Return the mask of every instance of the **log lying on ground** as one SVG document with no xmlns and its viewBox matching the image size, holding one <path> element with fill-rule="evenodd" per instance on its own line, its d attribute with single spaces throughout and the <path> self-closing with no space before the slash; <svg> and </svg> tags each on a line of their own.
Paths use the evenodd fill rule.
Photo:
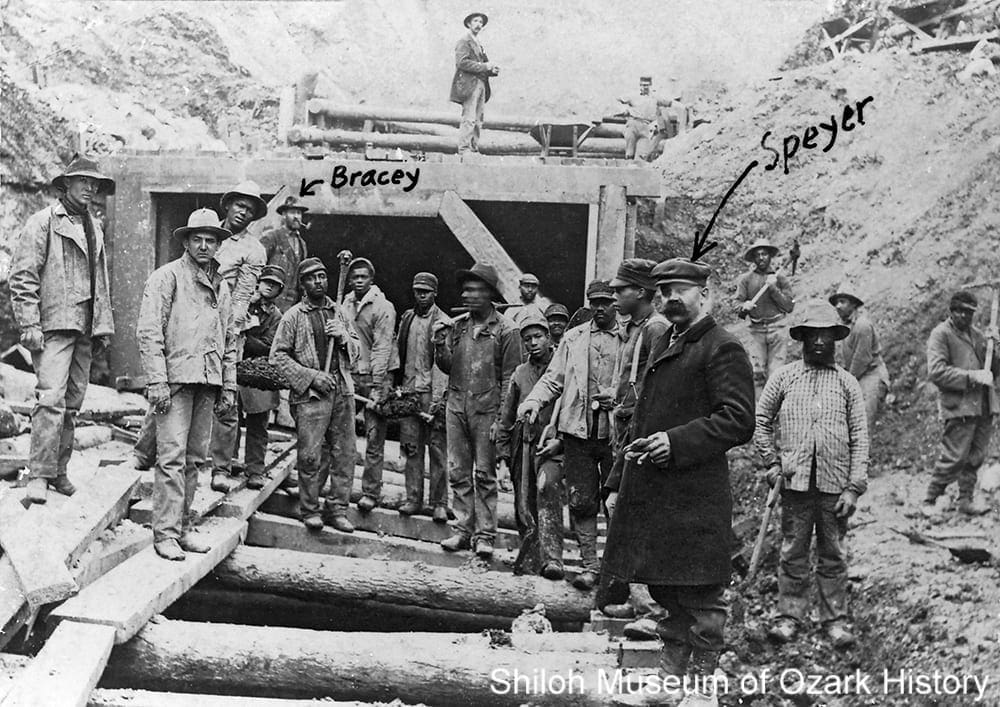
<svg viewBox="0 0 1000 707">
<path fill-rule="evenodd" d="M 190 707 L 194 705 L 201 707 L 401 707 L 397 704 L 350 701 L 332 701 L 323 699 L 311 700 L 251 697 L 242 695 L 238 696 L 233 695 L 229 696 L 122 689 L 97 689 L 92 692 L 87 707 Z"/>
<path fill-rule="evenodd" d="M 329 697 L 334 699 L 385 700 L 399 699 L 406 703 L 424 702 L 436 705 L 520 705 L 527 701 L 537 704 L 607 705 L 610 695 L 599 691 L 598 671 L 614 675 L 614 658 L 606 653 L 545 652 L 543 661 L 548 675 L 579 676 L 577 689 L 564 694 L 543 693 L 526 695 L 524 691 L 502 693 L 503 680 L 516 674 L 534 676 L 540 666 L 539 653 L 510 648 L 491 648 L 454 642 L 467 639 L 453 634 L 393 634 L 390 646 L 384 633 L 333 633 L 295 629 L 224 624 L 200 624 L 164 620 L 148 624 L 135 639 L 115 649 L 101 687 L 129 686 L 155 690 L 180 690 L 232 694 L 251 694 L 261 697 Z"/>
<path fill-rule="evenodd" d="M 544 603 L 548 618 L 563 621 L 586 621 L 592 605 L 592 595 L 574 589 L 566 582 L 554 582 L 538 577 L 430 566 L 400 561 L 387 561 L 264 549 L 243 546 L 238 548 L 215 569 L 215 576 L 226 586 L 290 595 L 352 600 L 367 599 L 396 604 L 405 604 L 473 613 L 482 612 L 504 616 L 518 616 L 523 609 Z"/>
</svg>

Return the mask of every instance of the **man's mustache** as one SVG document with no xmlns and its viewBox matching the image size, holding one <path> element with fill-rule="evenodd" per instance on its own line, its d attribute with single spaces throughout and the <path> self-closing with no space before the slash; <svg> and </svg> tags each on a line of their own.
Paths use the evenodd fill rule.
<svg viewBox="0 0 1000 707">
<path fill-rule="evenodd" d="M 683 314 L 687 313 L 687 308 L 683 303 L 677 302 L 667 302 L 664 306 L 664 314 Z"/>
</svg>

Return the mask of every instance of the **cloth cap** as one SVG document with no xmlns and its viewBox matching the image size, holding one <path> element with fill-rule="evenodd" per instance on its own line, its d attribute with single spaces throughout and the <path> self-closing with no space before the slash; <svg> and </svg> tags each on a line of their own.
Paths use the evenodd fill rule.
<svg viewBox="0 0 1000 707">
<path fill-rule="evenodd" d="M 357 267 L 362 266 L 367 268 L 374 278 L 375 270 L 373 263 L 369 259 L 362 257 L 357 257 L 350 261 L 347 273 L 354 271 Z"/>
<path fill-rule="evenodd" d="M 494 291 L 494 295 L 499 299 L 503 299 L 499 289 L 499 278 L 494 266 L 479 263 L 475 263 L 471 268 L 458 270 L 455 275 L 460 287 L 467 281 L 471 279 L 480 281 L 486 284 Z"/>
<path fill-rule="evenodd" d="M 659 263 L 652 269 L 651 276 L 657 286 L 673 283 L 685 283 L 702 287 L 706 286 L 711 270 L 708 266 L 690 260 L 686 258 L 674 258 Z"/>
<path fill-rule="evenodd" d="M 468 27 L 472 19 L 477 16 L 481 17 L 483 21 L 484 28 L 488 22 L 488 17 L 485 13 L 479 12 L 472 12 L 465 17 L 463 21 L 464 26 Z"/>
<path fill-rule="evenodd" d="M 283 214 L 286 210 L 297 209 L 304 213 L 310 210 L 303 204 L 298 197 L 291 195 L 286 198 L 284 202 L 275 209 L 278 214 Z"/>
<path fill-rule="evenodd" d="M 115 181 L 101 172 L 97 162 L 77 154 L 73 158 L 62 174 L 56 176 L 51 182 L 52 186 L 61 191 L 66 191 L 66 178 L 76 176 L 86 176 L 98 180 L 98 193 L 115 194 Z"/>
<path fill-rule="evenodd" d="M 949 306 L 949 310 L 960 309 L 965 309 L 975 311 L 978 307 L 978 301 L 976 297 L 973 293 L 966 290 L 961 290 L 954 293 L 950 299 Z"/>
<path fill-rule="evenodd" d="M 598 279 L 590 282 L 587 287 L 586 292 L 586 297 L 588 300 L 597 299 L 605 299 L 614 300 L 614 292 L 610 286 L 608 281 Z"/>
<path fill-rule="evenodd" d="M 173 231 L 173 237 L 179 240 L 183 240 L 188 235 L 195 232 L 204 232 L 211 233 L 217 236 L 220 241 L 231 236 L 231 231 L 219 225 L 218 215 L 212 209 L 202 208 L 191 213 L 186 226 L 178 228 Z"/>
<path fill-rule="evenodd" d="M 299 265 L 297 279 L 300 280 L 306 275 L 321 270 L 326 272 L 327 268 L 319 258 L 315 257 L 311 257 L 303 260 Z"/>
<path fill-rule="evenodd" d="M 744 260 L 752 261 L 756 250 L 761 248 L 769 250 L 773 258 L 780 250 L 770 242 L 768 238 L 762 237 L 754 241 L 747 249 L 744 254 Z"/>
<path fill-rule="evenodd" d="M 434 274 L 427 272 L 420 272 L 413 276 L 412 289 L 424 289 L 436 292 L 438 291 L 438 279 Z"/>
<path fill-rule="evenodd" d="M 525 330 L 531 327 L 539 327 L 545 330 L 547 334 L 549 331 L 549 325 L 545 318 L 536 313 L 532 313 L 527 316 L 520 322 L 519 331 L 523 334 Z"/>
<path fill-rule="evenodd" d="M 790 328 L 789 333 L 792 338 L 799 341 L 803 341 L 806 329 L 827 329 L 831 330 L 836 340 L 841 340 L 849 335 L 851 329 L 843 324 L 835 308 L 825 300 L 814 300 L 809 302 L 804 306 L 796 324 Z"/>
<path fill-rule="evenodd" d="M 544 315 L 547 319 L 554 317 L 563 317 L 568 321 L 570 317 L 569 311 L 564 305 L 557 303 L 553 303 L 544 310 Z"/>
<path fill-rule="evenodd" d="M 537 286 L 540 282 L 537 276 L 531 273 L 524 273 L 519 280 L 519 284 L 533 284 Z"/>
<path fill-rule="evenodd" d="M 651 276 L 652 271 L 656 264 L 653 260 L 638 258 L 631 258 L 623 261 L 619 266 L 616 276 L 610 283 L 611 288 L 634 286 L 654 290 L 656 289 L 656 282 Z"/>
<path fill-rule="evenodd" d="M 262 271 L 259 279 L 271 281 L 284 287 L 286 274 L 284 268 L 278 265 L 266 265 Z"/>
<path fill-rule="evenodd" d="M 829 298 L 830 305 L 836 305 L 836 300 L 842 297 L 850 299 L 859 307 L 864 305 L 864 301 L 857 295 L 854 287 L 847 283 L 843 283 L 836 288 L 833 294 Z"/>
<path fill-rule="evenodd" d="M 220 200 L 220 207 L 225 211 L 228 207 L 229 202 L 238 197 L 245 197 L 252 201 L 254 206 L 254 213 L 253 220 L 258 220 L 267 214 L 267 205 L 261 196 L 261 191 L 259 186 L 253 181 L 247 180 L 239 184 L 228 192 L 224 193 Z"/>
</svg>

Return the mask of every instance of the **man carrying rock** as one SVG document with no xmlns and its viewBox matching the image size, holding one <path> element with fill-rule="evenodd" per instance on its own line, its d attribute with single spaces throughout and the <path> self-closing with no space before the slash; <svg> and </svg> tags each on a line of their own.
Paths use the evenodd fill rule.
<svg viewBox="0 0 1000 707">
<path fill-rule="evenodd" d="M 442 316 L 435 330 L 435 361 L 439 368 L 449 376 L 446 412 L 446 425 L 449 476 L 456 518 L 454 534 L 440 543 L 445 550 L 456 551 L 468 548 L 473 544 L 476 554 L 484 558 L 492 558 L 496 529 L 497 477 L 494 445 L 498 435 L 501 414 L 514 370 L 522 361 L 520 337 L 512 322 L 497 311 L 493 304 L 495 299 L 502 299 L 498 289 L 498 276 L 493 266 L 476 263 L 470 269 L 458 271 L 457 276 L 463 305 L 468 308 L 470 314 L 451 320 Z"/>
<path fill-rule="evenodd" d="M 458 139 L 458 153 L 479 152 L 479 140 L 484 118 L 484 107 L 491 95 L 489 78 L 498 75 L 499 69 L 496 65 L 488 61 L 488 57 L 479 41 L 478 36 L 489 20 L 486 14 L 476 12 L 468 15 L 464 20 L 464 26 L 470 31 L 456 43 L 455 54 L 456 68 L 451 87 L 450 100 L 463 106 Z"/>
<path fill-rule="evenodd" d="M 968 515 L 981 515 L 989 511 L 989 507 L 974 498 L 978 470 L 985 458 L 993 429 L 994 418 L 1000 411 L 995 382 L 1000 369 L 1000 359 L 995 350 L 992 361 L 986 362 L 987 336 L 998 341 L 998 332 L 991 330 L 984 333 L 972 323 L 978 304 L 975 294 L 961 289 L 952 296 L 949 304 L 950 316 L 932 330 L 926 346 L 928 378 L 939 389 L 939 409 L 944 425 L 941 449 L 923 504 L 923 512 L 930 517 L 940 516 L 943 511 L 943 501 L 939 503 L 948 485 L 958 480 L 959 512 Z"/>
<path fill-rule="evenodd" d="M 613 459 L 611 441 L 612 430 L 610 416 L 616 388 L 615 368 L 620 342 L 614 307 L 614 293 L 607 281 L 595 280 L 588 285 L 586 294 L 593 316 L 588 326 L 580 326 L 567 332 L 546 371 L 518 410 L 518 417 L 534 422 L 542 408 L 562 396 L 556 427 L 564 448 L 564 471 L 569 502 L 571 526 L 575 532 L 580 549 L 583 571 L 572 580 L 575 588 L 590 590 L 597 581 L 600 565 L 597 555 L 597 524 L 600 507 L 602 483 L 610 476 Z"/>
<path fill-rule="evenodd" d="M 37 379 L 36 402 L 31 415 L 30 469 L 26 500 L 45 504 L 49 487 L 69 497 L 76 491 L 66 472 L 73 449 L 75 420 L 84 398 L 89 379 L 94 346 L 103 347 L 114 333 L 103 231 L 87 208 L 98 193 L 114 194 L 115 182 L 102 174 L 96 162 L 77 156 L 51 184 L 58 190 L 57 201 L 32 215 L 14 240 L 9 284 L 14 317 L 21 330 L 21 343 L 30 351 Z"/>
<path fill-rule="evenodd" d="M 666 675 L 697 677 L 697 686 L 710 688 L 722 649 L 728 608 L 724 594 L 731 572 L 732 497 L 726 452 L 751 440 L 754 425 L 752 368 L 743 346 L 707 313 L 709 267 L 678 257 L 658 264 L 651 273 L 664 301 L 664 315 L 672 325 L 652 349 L 639 391 L 621 470 L 605 482 L 610 520 L 603 570 L 612 580 L 648 584 L 652 598 L 670 613 L 657 627 L 663 642 L 659 667 Z M 687 704 L 712 705 L 718 701 L 701 693 L 686 696 Z"/>
<path fill-rule="evenodd" d="M 281 267 L 286 276 L 282 291 L 276 302 L 282 314 L 298 302 L 300 298 L 296 276 L 299 265 L 308 255 L 308 248 L 302 236 L 304 215 L 309 209 L 295 196 L 288 196 L 283 203 L 275 209 L 281 217 L 281 224 L 262 233 L 260 241 L 265 250 L 267 264 Z"/>
<path fill-rule="evenodd" d="M 750 355 L 753 362 L 756 386 L 760 388 L 774 372 L 784 364 L 787 346 L 784 318 L 795 306 L 789 279 L 771 269 L 772 259 L 780 251 L 765 238 L 759 238 L 745 251 L 744 260 L 753 263 L 753 269 L 739 276 L 736 287 L 737 313 L 741 318 L 749 317 L 751 342 Z"/>
<path fill-rule="evenodd" d="M 359 356 L 360 346 L 352 322 L 343 309 L 327 296 L 328 284 L 326 267 L 317 257 L 304 259 L 299 267 L 298 280 L 304 294 L 302 300 L 283 315 L 271 347 L 270 362 L 278 367 L 290 385 L 290 406 L 296 423 L 300 512 L 304 525 L 311 531 L 321 530 L 325 522 L 341 532 L 353 532 L 354 527 L 346 516 L 354 475 L 355 458 L 354 409 L 354 388 L 351 372 Z M 330 485 L 322 515 L 319 504 L 319 495 L 329 477 Z"/>
<path fill-rule="evenodd" d="M 147 281 L 143 295 L 136 332 L 137 341 L 147 381 L 147 398 L 156 423 L 156 464 L 154 477 L 152 522 L 155 552 L 166 560 L 184 560 L 186 552 L 206 553 L 209 549 L 190 532 L 189 512 L 198 485 L 198 472 L 207 455 L 212 426 L 212 414 L 224 415 L 236 407 L 236 338 L 229 287 L 218 272 L 214 257 L 220 243 L 231 235 L 228 230 L 219 226 L 216 214 L 208 208 L 192 212 L 186 227 L 176 229 L 172 235 L 184 244 L 183 255 L 152 273 Z"/>
<path fill-rule="evenodd" d="M 404 470 L 407 500 L 399 509 L 400 515 L 415 515 L 423 510 L 425 456 L 429 450 L 430 465 L 429 490 L 434 522 L 446 524 L 448 503 L 447 455 L 444 412 L 447 378 L 434 363 L 433 327 L 443 315 L 435 302 L 438 290 L 438 279 L 431 272 L 420 272 L 415 275 L 412 282 L 414 307 L 403 312 L 396 341 L 399 363 L 396 374 L 403 389 L 417 393 L 420 397 L 421 410 L 434 416 L 428 423 L 416 415 L 400 420 L 400 445 L 405 457 Z"/>
<path fill-rule="evenodd" d="M 782 541 L 778 574 L 779 597 L 776 621 L 768 634 L 779 643 L 792 641 L 809 614 L 810 551 L 814 530 L 816 535 L 818 616 L 828 637 L 837 649 L 849 647 L 856 641 L 847 624 L 847 566 L 844 545 L 848 518 L 854 513 L 858 498 L 867 488 L 869 442 L 864 397 L 857 379 L 835 363 L 835 341 L 844 339 L 850 331 L 829 303 L 819 300 L 808 305 L 799 323 L 790 329 L 791 338 L 802 342 L 802 360 L 783 365 L 766 384 L 756 409 L 755 445 L 765 465 L 768 484 L 785 483 L 781 495 L 781 523 Z M 781 450 L 777 448 L 775 423 L 780 417 Z"/>
<path fill-rule="evenodd" d="M 356 505 L 361 512 L 369 512 L 378 505 L 381 495 L 387 420 L 375 410 L 377 405 L 387 397 L 393 381 L 389 373 L 397 311 L 375 283 L 375 267 L 367 258 L 355 258 L 348 266 L 347 278 L 351 288 L 343 303 L 345 315 L 352 321 L 360 345 L 359 354 L 353 374 L 356 393 L 373 401 L 364 406 L 366 434 L 365 459 L 362 480 L 362 496 Z"/>
</svg>

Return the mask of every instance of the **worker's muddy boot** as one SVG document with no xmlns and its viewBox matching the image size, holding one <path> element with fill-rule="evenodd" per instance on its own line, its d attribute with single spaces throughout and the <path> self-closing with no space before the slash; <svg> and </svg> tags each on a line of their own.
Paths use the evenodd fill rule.
<svg viewBox="0 0 1000 707">
<path fill-rule="evenodd" d="M 589 591 L 597 583 L 599 566 L 599 562 L 597 558 L 597 521 L 596 517 L 577 518 L 574 524 L 583 567 L 583 571 L 573 579 L 572 585 L 578 589 Z"/>
<path fill-rule="evenodd" d="M 447 551 L 453 552 L 470 548 L 470 540 L 468 536 L 460 533 L 456 533 L 440 542 L 441 547 Z"/>
<path fill-rule="evenodd" d="M 717 683 L 716 673 L 721 652 L 692 648 L 688 662 L 689 690 L 680 703 L 680 707 L 718 707 L 718 692 L 724 688 L 725 682 L 720 678 Z"/>
<path fill-rule="evenodd" d="M 432 518 L 433 522 L 442 524 L 447 523 L 448 519 L 448 512 L 446 507 L 438 505 L 434 507 L 433 512 Z"/>
<path fill-rule="evenodd" d="M 611 618 L 630 619 L 635 618 L 635 609 L 629 601 L 621 604 L 611 604 L 607 605 L 602 609 L 602 613 Z"/>
<path fill-rule="evenodd" d="M 253 490 L 261 490 L 265 485 L 267 477 L 261 473 L 254 473 L 249 475 L 246 485 L 247 488 Z"/>
<path fill-rule="evenodd" d="M 475 544 L 475 554 L 482 559 L 487 560 L 493 559 L 494 545 L 492 540 L 485 538 L 478 538 Z"/>
<path fill-rule="evenodd" d="M 660 650 L 659 663 L 660 670 L 667 676 L 683 677 L 686 673 L 691 653 L 691 646 L 685 643 L 669 640 L 664 640 Z"/>
<path fill-rule="evenodd" d="M 311 514 L 303 517 L 303 522 L 306 528 L 311 531 L 318 531 L 322 530 L 324 524 L 320 514 Z"/>
<path fill-rule="evenodd" d="M 974 516 L 984 515 L 991 510 L 990 506 L 977 499 L 975 499 L 971 498 L 964 498 L 959 500 L 958 508 L 959 512 L 965 515 Z"/>
<path fill-rule="evenodd" d="M 772 626 L 768 629 L 768 636 L 772 639 L 779 643 L 788 643 L 795 639 L 798 630 L 798 626 L 795 620 L 789 617 L 779 617 Z"/>
<path fill-rule="evenodd" d="M 228 493 L 230 489 L 229 475 L 223 471 L 217 471 L 219 470 L 213 472 L 211 482 L 211 489 L 218 492 Z"/>
<path fill-rule="evenodd" d="M 555 581 L 563 579 L 565 575 L 564 568 L 560 563 L 553 561 L 548 561 L 541 570 L 541 574 L 544 578 Z"/>
<path fill-rule="evenodd" d="M 421 505 L 413 501 L 407 501 L 398 508 L 398 514 L 404 516 L 412 516 L 418 514 L 422 510 Z"/>
<path fill-rule="evenodd" d="M 171 538 L 154 543 L 154 549 L 157 555 L 164 559 L 174 561 L 182 561 L 187 557 L 176 540 Z"/>
<path fill-rule="evenodd" d="M 623 631 L 625 637 L 636 640 L 654 640 L 658 638 L 657 627 L 657 621 L 651 618 L 643 617 L 629 623 L 624 626 Z"/>
<path fill-rule="evenodd" d="M 851 647 L 856 643 L 855 637 L 843 621 L 837 620 L 828 622 L 824 627 L 824 630 L 834 647 L 840 649 Z"/>
<path fill-rule="evenodd" d="M 373 510 L 378 505 L 376 500 L 369 496 L 363 496 L 357 503 L 358 510 L 363 513 L 367 513 Z"/>
<path fill-rule="evenodd" d="M 187 529 L 182 534 L 178 542 L 179 545 L 184 551 L 193 553 L 202 554 L 208 553 L 212 547 L 199 538 L 197 533 L 191 529 Z"/>
<path fill-rule="evenodd" d="M 354 525 L 349 520 L 344 514 L 341 513 L 336 515 L 332 515 L 327 519 L 325 521 L 327 525 L 338 531 L 346 533 L 353 533 L 355 529 Z"/>
<path fill-rule="evenodd" d="M 27 485 L 25 497 L 28 503 L 44 504 L 47 500 L 48 479 L 40 477 L 36 477 L 29 480 Z"/>
<path fill-rule="evenodd" d="M 66 474 L 60 474 L 54 479 L 50 480 L 49 485 L 52 489 L 59 493 L 68 497 L 73 495 L 76 491 L 76 487 L 71 483 Z"/>
</svg>

